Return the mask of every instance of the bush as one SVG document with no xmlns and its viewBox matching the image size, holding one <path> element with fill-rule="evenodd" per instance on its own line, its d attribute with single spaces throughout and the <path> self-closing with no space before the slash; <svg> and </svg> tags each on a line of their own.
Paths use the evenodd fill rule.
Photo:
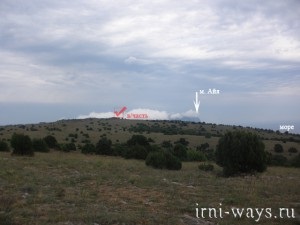
<svg viewBox="0 0 300 225">
<path fill-rule="evenodd" d="M 51 135 L 47 135 L 49 136 L 44 137 L 44 140 L 48 147 L 51 148 L 56 148 L 58 145 L 58 143 L 55 137 Z"/>
<path fill-rule="evenodd" d="M 32 142 L 32 147 L 35 152 L 49 152 L 49 151 L 48 147 L 46 143 L 43 139 L 33 139 Z"/>
<path fill-rule="evenodd" d="M 271 159 L 270 160 L 269 165 L 276 166 L 287 166 L 287 163 L 288 161 L 286 157 L 282 155 L 271 155 Z"/>
<path fill-rule="evenodd" d="M 284 151 L 282 145 L 280 144 L 275 144 L 274 147 L 274 151 L 277 153 L 282 153 Z"/>
<path fill-rule="evenodd" d="M 179 158 L 176 157 L 172 154 L 170 152 L 166 152 L 165 154 L 166 160 L 166 168 L 170 170 L 180 170 L 182 168 L 182 164 Z"/>
<path fill-rule="evenodd" d="M 182 144 L 184 146 L 188 146 L 189 144 L 189 142 L 184 138 L 180 138 L 179 140 L 174 143 L 177 144 Z"/>
<path fill-rule="evenodd" d="M 201 164 L 197 167 L 201 170 L 206 171 L 213 171 L 214 169 L 214 165 L 210 164 L 208 164 L 202 163 L 204 164 Z"/>
<path fill-rule="evenodd" d="M 76 151 L 76 145 L 73 143 L 65 143 L 60 145 L 60 149 L 65 152 Z"/>
<path fill-rule="evenodd" d="M 20 134 L 16 134 L 16 133 L 12 135 L 11 141 L 11 145 L 13 148 L 13 154 L 16 155 L 24 155 L 33 156 L 34 154 L 33 150 L 32 149 L 32 143 L 30 138 L 28 135 Z"/>
<path fill-rule="evenodd" d="M 299 151 L 294 147 L 290 147 L 288 150 L 289 153 L 297 153 Z"/>
<path fill-rule="evenodd" d="M 300 154 L 298 154 L 293 160 L 292 158 L 291 165 L 291 166 L 295 167 L 300 168 Z"/>
<path fill-rule="evenodd" d="M 205 161 L 207 160 L 204 154 L 201 152 L 194 150 L 188 150 L 187 153 L 187 161 Z"/>
<path fill-rule="evenodd" d="M 116 156 L 120 156 L 125 157 L 126 155 L 127 149 L 128 151 L 128 146 L 125 144 L 117 143 L 119 144 L 115 144 L 113 150 L 113 155 Z"/>
<path fill-rule="evenodd" d="M 147 157 L 145 162 L 147 166 L 151 166 L 154 168 L 163 169 L 176 170 L 180 170 L 182 166 L 182 164 L 180 160 L 168 151 L 157 151 L 153 152 L 150 152 Z"/>
<path fill-rule="evenodd" d="M 96 146 L 96 154 L 103 155 L 113 155 L 112 147 L 110 146 L 112 146 L 112 142 L 111 140 L 106 138 L 107 137 L 102 137 L 98 142 Z"/>
<path fill-rule="evenodd" d="M 162 169 L 166 167 L 166 159 L 165 155 L 163 151 L 158 151 L 160 152 L 150 152 L 147 157 L 145 162 L 147 166 L 153 166 L 151 167 Z"/>
<path fill-rule="evenodd" d="M 256 134 L 249 133 L 238 131 L 228 132 L 222 137 L 219 140 L 216 152 L 216 163 L 222 167 L 223 167 L 223 172 L 225 176 L 231 176 L 236 175 L 240 173 L 262 172 L 266 170 L 267 155 L 264 149 L 264 145 L 262 141 L 258 137 Z"/>
<path fill-rule="evenodd" d="M 187 148 L 183 145 L 179 143 L 180 144 L 176 144 L 173 149 L 174 155 L 180 159 L 181 160 L 186 160 L 187 156 Z"/>
<path fill-rule="evenodd" d="M 81 152 L 84 154 L 92 154 L 96 153 L 96 148 L 93 144 L 89 143 L 87 143 L 81 148 Z"/>
<path fill-rule="evenodd" d="M 126 150 L 124 157 L 128 159 L 132 159 L 130 158 L 136 159 L 140 159 L 145 160 L 148 154 L 148 152 L 146 148 L 145 147 L 138 144 L 137 144 L 133 146 L 129 146 Z"/>
<path fill-rule="evenodd" d="M 145 136 L 141 135 L 134 135 L 127 141 L 127 145 L 129 146 L 133 146 L 139 144 L 137 145 L 145 146 L 149 146 L 149 142 L 147 138 Z"/>
<path fill-rule="evenodd" d="M 9 152 L 9 147 L 7 143 L 5 141 L 1 140 L 0 143 L 0 152 Z"/>
</svg>

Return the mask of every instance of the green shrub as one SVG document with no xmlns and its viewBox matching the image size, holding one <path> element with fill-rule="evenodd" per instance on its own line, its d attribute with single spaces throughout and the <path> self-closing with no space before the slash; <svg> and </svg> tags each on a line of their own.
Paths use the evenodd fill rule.
<svg viewBox="0 0 300 225">
<path fill-rule="evenodd" d="M 166 168 L 170 170 L 179 170 L 183 167 L 182 166 L 181 160 L 169 152 L 167 152 L 165 153 L 166 159 Z"/>
<path fill-rule="evenodd" d="M 141 135 L 134 135 L 127 141 L 127 145 L 129 146 L 133 146 L 139 144 L 137 145 L 145 146 L 149 146 L 149 141 L 145 136 Z"/>
<path fill-rule="evenodd" d="M 189 145 L 189 141 L 188 141 L 184 138 L 180 138 L 179 140 L 174 143 L 177 144 L 182 144 L 184 146 L 188 146 Z"/>
<path fill-rule="evenodd" d="M 171 142 L 172 141 L 163 141 L 161 145 L 162 148 L 171 149 L 173 146 Z"/>
<path fill-rule="evenodd" d="M 140 159 L 145 160 L 148 154 L 148 152 L 146 148 L 147 147 L 142 146 L 138 144 L 137 144 L 133 146 L 128 146 L 128 148 L 126 150 L 125 154 L 125 158 L 129 159 L 133 158 L 134 159 Z"/>
<path fill-rule="evenodd" d="M 58 143 L 55 137 L 51 135 L 47 135 L 49 136 L 44 137 L 44 140 L 49 148 L 56 148 L 58 145 Z"/>
<path fill-rule="evenodd" d="M 150 152 L 147 157 L 145 162 L 147 166 L 153 166 L 151 167 L 162 169 L 166 167 L 166 159 L 165 155 L 163 151 L 158 151 L 160 152 Z"/>
<path fill-rule="evenodd" d="M 294 147 L 290 147 L 288 150 L 289 153 L 297 153 L 299 151 Z"/>
<path fill-rule="evenodd" d="M 286 157 L 282 155 L 272 155 L 269 164 L 273 166 L 287 166 L 288 161 Z"/>
<path fill-rule="evenodd" d="M 0 152 L 9 152 L 9 147 L 7 143 L 5 141 L 1 140 L 0 143 Z"/>
<path fill-rule="evenodd" d="M 214 169 L 214 165 L 210 164 L 202 163 L 204 164 L 201 164 L 197 167 L 201 170 L 206 171 L 213 171 Z"/>
<path fill-rule="evenodd" d="M 274 151 L 277 153 L 282 153 L 284 151 L 282 145 L 280 144 L 275 144 L 274 147 Z"/>
<path fill-rule="evenodd" d="M 182 166 L 182 164 L 180 160 L 168 151 L 153 151 L 155 152 L 150 152 L 147 157 L 145 162 L 147 166 L 151 166 L 154 168 L 163 169 L 176 170 L 180 170 Z"/>
<path fill-rule="evenodd" d="M 206 133 L 205 135 L 205 139 L 206 138 L 208 139 L 212 137 L 212 134 L 210 133 Z"/>
<path fill-rule="evenodd" d="M 113 155 L 112 145 L 112 141 L 111 140 L 106 138 L 107 137 L 102 137 L 98 142 L 96 146 L 96 154 L 103 155 Z"/>
<path fill-rule="evenodd" d="M 24 155 L 33 156 L 34 154 L 34 153 L 32 149 L 32 143 L 30 137 L 27 135 L 22 134 L 18 134 L 14 133 L 12 136 L 11 141 L 11 145 L 13 148 L 13 155 Z"/>
<path fill-rule="evenodd" d="M 220 138 L 217 146 L 216 155 L 216 160 L 217 164 L 223 167 L 223 174 L 226 176 L 231 176 L 236 175 L 241 173 L 245 173 L 262 172 L 266 170 L 267 157 L 266 153 L 264 149 L 265 147 L 263 143 L 256 134 L 243 132 L 239 131 L 234 131 L 232 132 L 227 132 L 224 136 Z"/>
<path fill-rule="evenodd" d="M 60 149 L 65 152 L 76 151 L 76 145 L 73 143 L 65 143 L 60 145 Z"/>
<path fill-rule="evenodd" d="M 187 161 L 205 161 L 207 160 L 205 154 L 204 156 L 203 152 L 201 152 L 194 150 L 188 150 L 187 153 Z"/>
<path fill-rule="evenodd" d="M 82 145 L 81 152 L 84 154 L 95 154 L 96 152 L 96 148 L 94 144 L 90 143 L 86 143 L 83 147 Z"/>
<path fill-rule="evenodd" d="M 181 160 L 186 160 L 187 156 L 187 150 L 186 146 L 183 145 L 179 143 L 180 144 L 176 144 L 173 149 L 173 151 L 174 155 L 180 159 Z"/>
<path fill-rule="evenodd" d="M 300 168 L 300 154 L 297 155 L 297 156 L 293 158 L 291 162 L 291 166 L 295 167 Z"/>
<path fill-rule="evenodd" d="M 32 142 L 32 147 L 35 152 L 49 152 L 49 151 L 48 147 L 46 143 L 43 139 L 33 139 Z"/>
</svg>

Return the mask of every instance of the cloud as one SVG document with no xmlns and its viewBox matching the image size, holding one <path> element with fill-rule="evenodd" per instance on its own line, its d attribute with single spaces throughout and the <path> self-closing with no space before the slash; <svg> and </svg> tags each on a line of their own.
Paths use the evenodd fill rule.
<svg viewBox="0 0 300 225">
<path fill-rule="evenodd" d="M 115 117 L 114 113 L 112 112 L 92 112 L 87 115 L 80 115 L 76 118 L 79 119 L 94 118 L 110 118 Z"/>
<path fill-rule="evenodd" d="M 165 111 L 141 108 L 136 108 L 138 109 L 133 109 L 129 111 L 127 111 L 123 114 L 123 118 L 128 119 L 137 119 L 158 120 L 178 120 L 186 118 L 198 118 L 198 114 L 195 111 L 191 110 L 181 113 L 169 113 Z M 98 112 L 92 112 L 87 115 L 80 115 L 77 117 L 78 119 L 93 118 L 111 118 L 116 116 L 113 112 L 102 112 L 96 113 Z M 137 118 L 133 115 L 147 115 L 145 116 L 141 116 Z"/>
</svg>

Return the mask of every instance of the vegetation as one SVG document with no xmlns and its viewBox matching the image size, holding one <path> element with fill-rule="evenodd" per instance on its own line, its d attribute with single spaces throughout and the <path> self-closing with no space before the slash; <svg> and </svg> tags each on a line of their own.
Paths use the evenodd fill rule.
<svg viewBox="0 0 300 225">
<path fill-rule="evenodd" d="M 32 147 L 32 143 L 30 138 L 28 135 L 20 134 L 16 134 L 16 133 L 12 135 L 11 141 L 11 145 L 13 149 L 13 154 L 16 155 L 20 155 L 25 156 L 25 155 L 29 156 L 33 156 L 34 154 Z"/>
<path fill-rule="evenodd" d="M 255 134 L 237 131 L 226 133 L 219 141 L 216 152 L 216 160 L 217 164 L 223 167 L 223 172 L 225 176 L 231 176 L 236 175 L 241 173 L 245 173 L 262 172 L 266 170 L 267 157 L 266 153 L 264 149 L 265 147 L 262 141 Z"/>
<path fill-rule="evenodd" d="M 97 155 L 93 156 L 71 152 L 67 154 L 60 151 L 52 151 L 48 154 L 35 153 L 35 157 L 12 157 L 10 153 L 0 152 L 0 175 L 1 181 L 0 190 L 0 224 L 21 225 L 41 224 L 45 225 L 60 224 L 80 224 L 84 225 L 95 224 L 137 224 L 154 225 L 161 224 L 168 225 L 197 224 L 198 220 L 195 216 L 195 203 L 199 203 L 199 207 L 214 207 L 219 208 L 221 202 L 223 211 L 233 207 L 252 207 L 258 208 L 271 207 L 276 210 L 281 207 L 294 208 L 296 214 L 300 209 L 294 199 L 300 199 L 299 187 L 300 183 L 300 172 L 299 168 L 269 167 L 266 172 L 257 176 L 233 177 L 229 179 L 217 175 L 223 170 L 214 164 L 214 170 L 209 172 L 198 170 L 199 162 L 183 162 L 181 170 L 177 171 L 154 169 L 145 165 L 145 161 L 135 160 L 125 160 L 119 157 L 114 157 Z M 273 218 L 267 219 L 262 216 L 258 223 L 252 218 L 235 219 L 229 216 L 222 219 L 205 218 L 214 224 L 249 225 L 254 224 L 283 225 L 297 225 L 297 219 L 277 219 Z"/>
<path fill-rule="evenodd" d="M 280 144 L 275 144 L 274 147 L 274 151 L 277 153 L 282 153 L 284 151 L 282 145 Z"/>
<path fill-rule="evenodd" d="M 58 147 L 58 143 L 55 137 L 51 135 L 49 135 L 45 137 L 44 140 L 48 147 L 50 148 L 54 148 Z"/>
<path fill-rule="evenodd" d="M 198 168 L 203 171 L 213 171 L 214 169 L 214 165 L 210 164 L 203 163 L 199 165 Z"/>
<path fill-rule="evenodd" d="M 9 151 L 9 147 L 7 143 L 5 141 L 1 140 L 0 143 L 0 152 L 8 152 Z"/>
<path fill-rule="evenodd" d="M 175 170 L 179 170 L 182 168 L 182 164 L 180 160 L 168 151 L 153 151 L 155 152 L 150 152 L 147 157 L 145 162 L 147 166 L 151 166 L 155 168 L 164 169 Z"/>
<path fill-rule="evenodd" d="M 43 139 L 38 139 L 36 138 L 32 140 L 32 147 L 35 152 L 49 152 L 49 149 L 46 143 Z"/>
<path fill-rule="evenodd" d="M 111 140 L 106 138 L 107 137 L 102 137 L 98 142 L 96 146 L 96 150 L 95 153 L 101 155 L 113 155 L 112 146 L 112 142 Z"/>
</svg>

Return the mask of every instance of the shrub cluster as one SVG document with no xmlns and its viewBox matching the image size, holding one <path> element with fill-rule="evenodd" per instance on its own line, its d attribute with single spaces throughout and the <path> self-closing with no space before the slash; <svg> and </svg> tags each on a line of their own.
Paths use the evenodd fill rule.
<svg viewBox="0 0 300 225">
<path fill-rule="evenodd" d="M 147 166 L 151 166 L 154 168 L 163 169 L 176 170 L 180 170 L 182 166 L 182 164 L 180 160 L 168 151 L 153 151 L 155 152 L 150 152 L 147 157 L 145 162 Z"/>
<path fill-rule="evenodd" d="M 7 143 L 5 141 L 1 140 L 0 143 L 0 152 L 9 152 L 9 147 Z"/>
<path fill-rule="evenodd" d="M 225 176 L 231 176 L 236 175 L 241 173 L 245 173 L 262 172 L 266 170 L 267 158 L 266 153 L 264 149 L 265 147 L 263 143 L 256 134 L 238 131 L 228 132 L 222 137 L 219 140 L 216 152 L 216 163 L 222 167 L 223 167 L 223 172 Z"/>
<path fill-rule="evenodd" d="M 14 133 L 12 136 L 11 141 L 11 145 L 13 149 L 13 155 L 20 155 L 25 156 L 25 155 L 29 156 L 33 156 L 34 154 L 34 152 L 32 148 L 32 143 L 30 137 L 27 135 L 22 134 L 18 134 Z"/>
</svg>

